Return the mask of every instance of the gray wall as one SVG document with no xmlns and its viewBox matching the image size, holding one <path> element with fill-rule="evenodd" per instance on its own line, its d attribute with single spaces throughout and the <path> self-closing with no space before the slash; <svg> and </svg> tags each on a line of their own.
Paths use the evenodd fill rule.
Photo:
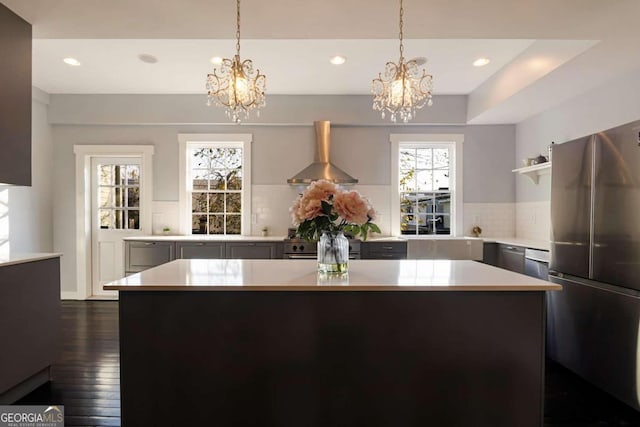
<svg viewBox="0 0 640 427">
<path fill-rule="evenodd" d="M 153 198 L 157 201 L 178 201 L 178 133 L 253 133 L 252 158 L 253 185 L 280 185 L 313 160 L 314 150 L 314 132 L 312 126 L 244 126 L 233 128 L 221 126 L 82 126 L 56 125 L 53 131 L 55 146 L 56 182 L 59 189 L 69 187 L 68 197 L 73 197 L 74 165 L 73 146 L 77 144 L 151 144 L 155 145 Z M 464 133 L 464 202 L 513 202 L 515 193 L 511 170 L 514 156 L 515 127 L 511 125 L 492 125 L 488 126 L 385 127 L 338 126 L 332 127 L 332 159 L 336 165 L 359 179 L 362 185 L 391 185 L 389 134 L 394 133 Z"/>
<path fill-rule="evenodd" d="M 560 143 L 640 119 L 640 69 L 634 72 L 624 75 L 606 84 L 518 124 L 516 128 L 516 163 L 520 165 L 520 159 L 547 152 L 547 146 L 553 141 Z M 516 201 L 521 202 L 550 200 L 550 179 L 548 175 L 541 179 L 540 185 L 533 185 L 526 177 L 517 177 L 516 182 Z"/>
<path fill-rule="evenodd" d="M 75 160 L 72 146 L 79 144 L 152 144 L 155 148 L 153 159 L 153 201 L 178 201 L 178 133 L 249 133 L 253 134 L 252 157 L 252 177 L 254 185 L 280 185 L 313 160 L 314 150 L 313 120 L 332 118 L 332 158 L 336 165 L 359 179 L 362 185 L 390 186 L 390 133 L 464 133 L 464 202 L 512 202 L 516 199 L 512 170 L 515 153 L 515 125 L 468 126 L 458 123 L 466 117 L 466 97 L 452 96 L 436 98 L 434 108 L 426 113 L 428 123 L 392 126 L 371 112 L 371 97 L 317 96 L 273 96 L 260 121 L 270 114 L 281 123 L 255 123 L 251 125 L 230 125 L 220 117 L 220 109 L 203 107 L 203 97 L 197 95 L 109 96 L 53 95 L 48 115 L 53 126 L 55 200 L 54 204 L 55 248 L 64 254 L 62 274 L 63 291 L 75 292 Z M 216 123 L 203 126 L 207 118 Z M 285 102 L 290 102 L 289 110 L 285 109 Z"/>
</svg>

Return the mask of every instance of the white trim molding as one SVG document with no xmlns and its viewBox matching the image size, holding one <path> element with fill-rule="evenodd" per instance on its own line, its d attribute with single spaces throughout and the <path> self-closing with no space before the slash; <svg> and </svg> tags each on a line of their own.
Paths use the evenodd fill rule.
<svg viewBox="0 0 640 427">
<path fill-rule="evenodd" d="M 209 143 L 212 147 L 219 146 L 236 146 L 242 149 L 243 160 L 242 169 L 243 178 L 241 223 L 242 235 L 251 235 L 252 210 L 251 203 L 251 188 L 252 184 L 251 169 L 251 144 L 253 140 L 253 134 L 178 134 L 179 152 L 179 233 L 183 235 L 191 235 L 191 217 L 189 197 L 189 181 L 187 177 L 189 166 L 187 155 L 187 149 L 191 146 L 196 146 L 201 147 Z"/>
<path fill-rule="evenodd" d="M 452 237 L 463 236 L 463 152 L 464 134 L 390 134 L 390 142 L 392 146 L 391 155 L 391 235 L 396 236 L 400 236 L 400 216 L 399 207 L 400 203 L 399 186 L 399 150 L 400 144 L 425 143 L 432 146 L 440 144 L 452 147 L 454 161 L 451 167 L 452 174 L 455 178 L 452 190 L 454 199 L 452 206 L 451 216 L 453 218 L 451 234 Z M 430 236 L 422 235 L 418 238 L 427 238 Z M 409 237 L 406 234 L 401 237 Z"/>
<path fill-rule="evenodd" d="M 91 158 L 96 157 L 141 157 L 141 184 L 140 199 L 142 215 L 140 219 L 141 229 L 144 234 L 152 234 L 152 219 L 153 171 L 152 158 L 154 151 L 154 145 L 74 145 L 76 182 L 75 186 L 76 198 L 76 290 L 76 299 L 86 299 L 92 294 L 91 285 L 91 183 Z M 67 292 L 66 297 L 72 296 L 73 292 Z"/>
</svg>

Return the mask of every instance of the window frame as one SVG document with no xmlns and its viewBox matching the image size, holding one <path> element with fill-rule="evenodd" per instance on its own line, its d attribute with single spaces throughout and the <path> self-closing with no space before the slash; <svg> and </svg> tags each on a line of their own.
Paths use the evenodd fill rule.
<svg viewBox="0 0 640 427">
<path fill-rule="evenodd" d="M 390 134 L 391 150 L 391 188 L 391 235 L 413 239 L 457 237 L 463 235 L 463 150 L 464 134 Z M 400 224 L 401 220 L 400 210 L 399 151 L 401 147 L 416 148 L 447 148 L 451 149 L 450 164 L 451 177 L 450 182 L 451 202 L 450 223 L 451 229 L 449 235 L 425 234 L 401 234 Z"/>
<path fill-rule="evenodd" d="M 252 134 L 179 134 L 179 205 L 180 215 L 179 232 L 183 235 L 192 235 L 191 193 L 189 176 L 190 172 L 190 165 L 187 150 L 194 148 L 242 148 L 242 193 L 241 231 L 240 235 L 251 235 L 252 214 L 251 205 L 251 152 Z M 228 236 L 225 234 L 203 234 L 197 236 Z"/>
</svg>

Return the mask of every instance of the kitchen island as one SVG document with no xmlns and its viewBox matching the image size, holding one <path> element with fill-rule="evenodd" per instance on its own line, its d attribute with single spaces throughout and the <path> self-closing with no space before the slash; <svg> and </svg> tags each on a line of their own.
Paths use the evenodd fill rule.
<svg viewBox="0 0 640 427">
<path fill-rule="evenodd" d="M 157 426 L 190 425 L 309 427 L 342 426 L 539 426 L 543 425 L 545 292 L 562 289 L 552 284 L 471 261 L 424 260 L 375 261 L 352 260 L 348 277 L 329 277 L 317 275 L 315 261 L 259 260 L 177 260 L 109 284 L 104 289 L 120 291 L 121 400 L 122 426 L 153 425 Z"/>
</svg>

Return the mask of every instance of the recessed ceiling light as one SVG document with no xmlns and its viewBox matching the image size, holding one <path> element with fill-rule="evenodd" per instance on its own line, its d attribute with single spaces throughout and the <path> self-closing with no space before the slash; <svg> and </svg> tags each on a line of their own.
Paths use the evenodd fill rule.
<svg viewBox="0 0 640 427">
<path fill-rule="evenodd" d="M 473 66 L 477 67 L 481 67 L 486 65 L 490 63 L 490 59 L 489 59 L 485 57 L 482 57 L 477 59 L 473 62 Z"/>
<path fill-rule="evenodd" d="M 138 57 L 141 61 L 150 64 L 154 64 L 158 62 L 158 58 L 153 55 L 149 54 L 142 54 L 138 55 Z"/>
<path fill-rule="evenodd" d="M 64 60 L 62 61 L 71 66 L 79 66 L 82 64 L 77 59 L 70 57 L 68 57 L 63 59 Z"/>
<path fill-rule="evenodd" d="M 346 61 L 346 57 L 339 55 L 333 56 L 335 57 L 330 58 L 330 63 L 334 65 L 341 65 L 345 63 Z"/>
<path fill-rule="evenodd" d="M 222 57 L 214 56 L 216 57 L 212 57 L 210 61 L 212 64 L 219 65 L 222 63 L 223 59 Z"/>
</svg>

